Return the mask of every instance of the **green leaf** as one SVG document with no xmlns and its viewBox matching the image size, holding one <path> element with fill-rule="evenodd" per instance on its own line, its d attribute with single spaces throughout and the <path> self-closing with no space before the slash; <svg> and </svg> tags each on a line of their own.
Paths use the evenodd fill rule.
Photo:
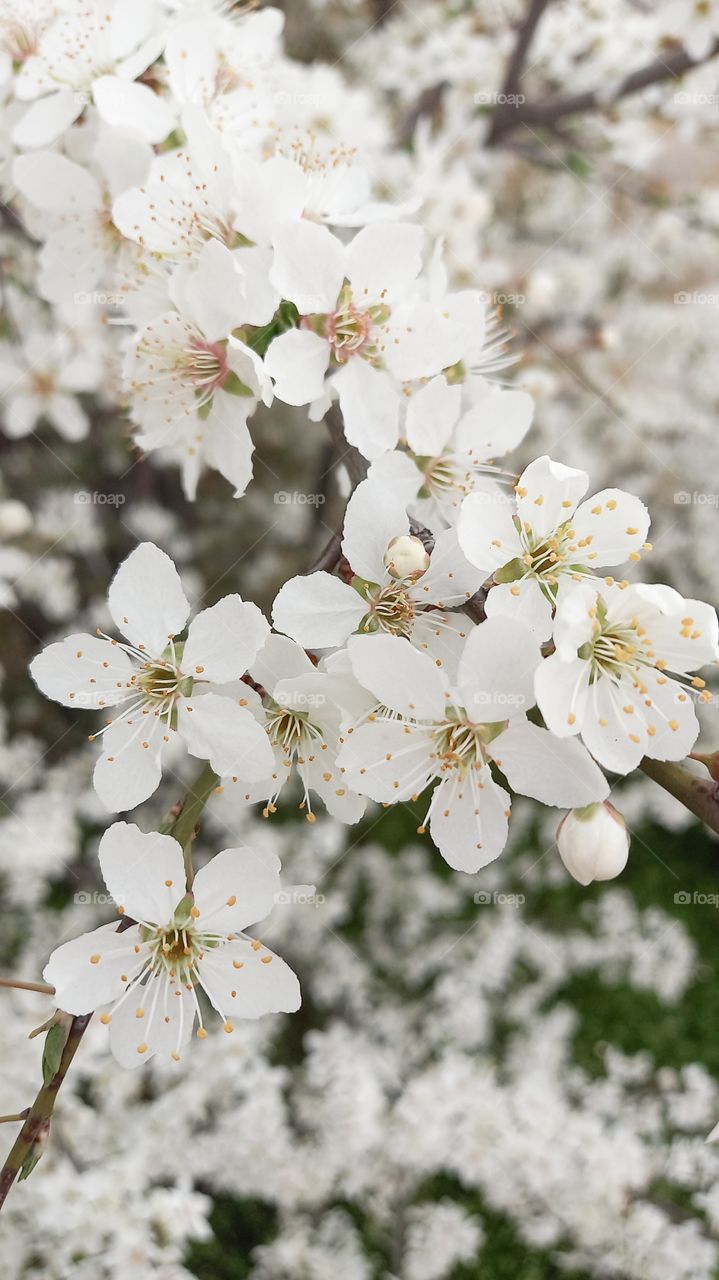
<svg viewBox="0 0 719 1280">
<path fill-rule="evenodd" d="M 43 1082 L 47 1087 L 58 1072 L 67 1039 L 68 1030 L 66 1026 L 56 1023 L 50 1029 L 46 1038 L 43 1053 L 42 1064 Z"/>
<path fill-rule="evenodd" d="M 234 371 L 230 370 L 222 382 L 222 390 L 228 394 L 247 397 L 253 394 L 250 388 L 243 383 Z"/>
</svg>

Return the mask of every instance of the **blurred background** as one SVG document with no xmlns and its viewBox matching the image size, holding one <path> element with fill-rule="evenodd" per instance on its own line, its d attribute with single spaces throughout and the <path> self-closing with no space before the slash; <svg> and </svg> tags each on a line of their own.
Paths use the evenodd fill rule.
<svg viewBox="0 0 719 1280">
<path fill-rule="evenodd" d="M 450 872 L 418 827 L 425 804 L 374 808 L 352 829 L 286 805 L 268 821 L 223 794 L 207 810 L 197 848 L 200 859 L 237 840 L 276 848 L 287 884 L 315 885 L 304 901 L 276 908 L 263 935 L 301 976 L 302 1012 L 211 1036 L 175 1069 L 122 1073 L 107 1054 L 105 1029 L 93 1022 L 58 1105 L 50 1148 L 30 1180 L 14 1189 L 0 1219 L 2 1274 L 10 1280 L 499 1280 L 711 1280 L 719 1275 L 719 1148 L 704 1141 L 719 1117 L 717 841 L 646 778 L 624 782 L 612 796 L 633 833 L 629 865 L 619 881 L 582 889 L 568 878 L 555 848 L 556 817 L 518 800 L 510 848 L 477 878 Z M 294 0 L 285 6 L 287 58 L 274 68 L 277 95 L 291 83 L 291 58 L 309 63 L 297 128 L 355 151 L 377 177 L 378 198 L 421 201 L 420 218 L 444 247 L 454 285 L 484 289 L 517 362 L 506 376 L 536 397 L 535 424 L 511 467 L 545 453 L 640 495 L 652 511 L 652 551 L 636 572 L 716 603 L 719 598 L 717 376 L 719 297 L 719 8 L 710 0 L 582 0 L 377 3 Z M 235 590 L 267 611 L 281 582 L 307 567 L 340 524 L 349 482 L 325 427 L 280 404 L 254 415 L 255 479 L 240 503 L 216 473 L 203 476 L 196 504 L 185 502 L 176 469 L 135 452 L 119 394 L 117 315 L 99 299 L 49 309 L 32 294 L 36 257 L 31 215 L 5 203 L 1 228 L 0 489 L 0 970 L 37 977 L 52 946 L 111 918 L 95 854 L 107 817 L 90 786 L 94 754 L 78 717 L 39 696 L 26 667 L 43 642 L 106 623 L 106 582 L 138 539 L 156 540 L 178 563 L 192 603 L 206 605 Z M 28 1106 L 40 1076 L 40 1042 L 26 1037 L 51 1012 L 40 994 L 0 992 L 0 1113 Z M 26 369 L 37 392 L 62 385 L 91 424 L 87 440 L 66 442 L 43 421 L 24 439 L 8 433 L 9 383 Z M 172 778 L 136 819 L 147 830 L 178 796 Z M 719 747 L 715 705 L 705 711 L 706 745 Z M 7 200 L 12 154 L 1 171 Z"/>
</svg>

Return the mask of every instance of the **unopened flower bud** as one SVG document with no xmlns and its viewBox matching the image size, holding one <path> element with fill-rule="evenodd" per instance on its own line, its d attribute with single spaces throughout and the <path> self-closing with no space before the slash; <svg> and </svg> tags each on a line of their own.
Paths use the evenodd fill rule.
<svg viewBox="0 0 719 1280">
<path fill-rule="evenodd" d="M 419 537 L 407 534 L 394 538 L 389 544 L 385 553 L 384 562 L 391 576 L 397 579 L 418 578 L 424 574 L 430 563 L 430 557 Z"/>
<path fill-rule="evenodd" d="M 614 878 L 620 874 L 627 863 L 630 843 L 629 835 L 622 815 L 607 801 L 572 810 L 564 816 L 557 831 L 557 842 L 561 859 L 572 877 L 582 885 Z"/>
</svg>

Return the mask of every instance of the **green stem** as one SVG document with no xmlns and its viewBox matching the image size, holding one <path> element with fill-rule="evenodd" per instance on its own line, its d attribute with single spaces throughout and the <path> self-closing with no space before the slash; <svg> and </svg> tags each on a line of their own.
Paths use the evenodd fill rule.
<svg viewBox="0 0 719 1280">
<path fill-rule="evenodd" d="M 219 779 L 208 763 L 203 768 L 193 784 L 188 789 L 179 812 L 161 827 L 161 831 L 172 836 L 182 846 L 188 889 L 191 888 L 194 876 L 192 861 L 192 846 L 197 824 L 211 795 L 219 784 Z"/>
<path fill-rule="evenodd" d="M 32 1106 L 23 1114 L 24 1120 L 21 1130 L 0 1172 L 0 1210 L 15 1180 L 27 1177 L 41 1156 L 46 1144 L 58 1092 L 78 1049 L 93 1014 L 72 1017 L 57 1073 L 40 1090 Z M 198 821 L 211 794 L 218 784 L 218 778 L 209 765 L 205 765 L 194 782 L 188 789 L 180 806 L 173 808 L 159 830 L 172 836 L 182 845 L 189 887 L 192 882 L 192 864 L 191 849 Z M 25 984 L 12 982 L 12 985 L 44 990 L 39 984 Z M 1 985 L 9 985 L 5 979 Z M 48 995 L 53 988 L 47 988 Z"/>
<path fill-rule="evenodd" d="M 719 835 L 719 785 L 710 778 L 699 777 L 680 763 L 659 761 L 646 758 L 641 763 L 640 768 L 645 774 L 678 800 L 712 830 Z"/>
</svg>

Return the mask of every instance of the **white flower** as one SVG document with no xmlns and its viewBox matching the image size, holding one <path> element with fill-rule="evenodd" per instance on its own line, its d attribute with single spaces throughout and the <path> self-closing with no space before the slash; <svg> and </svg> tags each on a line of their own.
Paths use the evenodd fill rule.
<svg viewBox="0 0 719 1280">
<path fill-rule="evenodd" d="M 533 705 L 533 675 L 542 658 L 537 640 L 525 626 L 507 618 L 496 617 L 475 628 L 467 640 L 460 663 L 456 688 L 447 688 L 447 678 L 428 657 L 393 636 L 351 637 L 348 647 L 356 678 L 374 694 L 379 706 L 366 722 L 348 730 L 338 761 L 350 786 L 384 804 L 409 800 L 439 778 L 425 821 L 443 857 L 453 868 L 474 873 L 501 854 L 507 838 L 510 797 L 492 776 L 492 761 L 500 769 L 514 790 L 554 806 L 571 807 L 603 799 L 608 793 L 607 782 L 586 751 L 567 753 L 565 743 L 528 721 L 523 713 Z"/>
<path fill-rule="evenodd" d="M 198 1037 L 206 1037 L 198 992 L 203 991 L 220 1015 L 226 1032 L 234 1030 L 233 1018 L 257 1018 L 269 1012 L 294 1012 L 301 1003 L 298 980 L 284 961 L 242 931 L 268 915 L 280 890 L 279 860 L 268 851 L 236 848 L 223 850 L 198 872 L 188 893 L 181 845 L 170 836 L 140 831 L 136 826 L 120 822 L 111 826 L 100 841 L 100 866 L 109 892 L 132 925 L 121 931 L 112 923 L 66 943 L 53 952 L 44 971 L 45 980 L 55 986 L 58 1006 L 71 1015 L 87 1014 L 104 1005 L 111 1006 L 100 1019 L 110 1026 L 110 1046 L 120 1064 L 130 1069 L 155 1056 L 178 1061 L 191 1036 L 196 1017 L 199 1021 Z"/>
<path fill-rule="evenodd" d="M 253 445 L 246 422 L 261 396 L 267 404 L 272 400 L 271 385 L 258 355 L 230 332 L 248 318 L 243 272 L 230 251 L 216 240 L 210 240 L 200 252 L 197 268 L 178 268 L 171 285 L 179 310 L 170 310 L 142 326 L 129 350 L 123 371 L 131 396 L 131 415 L 142 429 L 136 440 L 144 450 L 165 449 L 179 456 L 186 496 L 193 500 L 203 463 L 212 466 L 228 479 L 239 497 L 251 479 Z"/>
<path fill-rule="evenodd" d="M 342 549 L 354 576 L 352 586 L 325 572 L 290 579 L 279 591 L 273 607 L 273 624 L 306 648 L 340 647 L 355 630 L 402 636 L 454 669 L 464 641 L 473 624 L 464 613 L 449 614 L 442 611 L 464 605 L 481 584 L 482 575 L 465 561 L 453 529 L 441 533 L 430 556 L 419 539 L 410 534 L 410 524 L 403 504 L 370 479 L 359 484 L 346 509 Z M 410 556 L 408 573 L 403 571 L 402 562 Z"/>
<path fill-rule="evenodd" d="M 266 364 L 280 399 L 295 406 L 326 401 L 325 374 L 334 368 L 332 383 L 339 396 L 347 439 L 371 459 L 396 445 L 402 396 L 401 382 L 437 373 L 460 357 L 466 328 L 417 296 L 414 285 L 421 267 L 424 232 L 416 225 L 386 222 L 364 227 L 346 247 L 325 227 L 303 220 L 279 225 L 274 236 L 275 257 L 270 279 L 283 296 L 294 303 L 304 319 L 299 327 L 275 338 L 267 351 Z"/>
<path fill-rule="evenodd" d="M 57 326 L 54 330 L 35 328 L 24 331 L 21 346 L 4 345 L 0 351 L 0 390 L 3 402 L 3 429 L 6 435 L 14 439 L 26 436 L 33 432 L 41 422 L 46 421 L 66 440 L 79 441 L 88 434 L 89 418 L 77 397 L 77 392 L 97 390 L 102 378 L 102 363 L 96 352 L 90 349 L 81 350 L 79 341 L 65 328 Z"/>
<path fill-rule="evenodd" d="M 466 557 L 487 575 L 494 574 L 496 584 L 489 593 L 486 608 L 488 616 L 503 613 L 522 619 L 544 640 L 551 634 L 552 611 L 559 587 L 586 576 L 595 577 L 598 569 L 638 560 L 648 532 L 649 514 L 639 499 L 619 489 L 606 489 L 578 505 L 588 486 L 587 473 L 561 465 L 544 455 L 529 465 L 516 486 L 516 502 L 502 500 L 501 495 L 471 494 L 462 504 L 457 526 L 459 540 Z"/>
<path fill-rule="evenodd" d="M 682 760 L 691 749 L 700 730 L 691 693 L 705 688 L 701 678 L 690 679 L 689 674 L 719 656 L 717 614 L 709 604 L 685 599 L 669 587 L 640 584 L 609 588 L 582 582 L 559 601 L 554 630 L 556 652 L 543 663 L 536 676 L 536 699 L 548 726 L 560 737 L 579 734 L 596 759 L 606 768 L 624 775 L 637 767 L 643 755 L 662 760 Z"/>
<path fill-rule="evenodd" d="M 444 375 L 438 375 L 413 390 L 408 399 L 402 432 L 409 452 L 390 451 L 373 460 L 368 475 L 403 498 L 429 526 L 454 524 L 462 500 L 478 488 L 494 492 L 494 479 L 501 474 L 493 464 L 494 460 L 514 448 L 523 440 L 532 422 L 533 401 L 525 391 L 492 386 L 482 378 L 469 377 L 465 382 L 448 382 Z"/>
<path fill-rule="evenodd" d="M 319 671 L 303 650 L 286 636 L 270 635 L 249 670 L 265 695 L 261 700 L 257 693 L 248 703 L 268 736 L 275 757 L 271 775 L 242 789 L 245 802 L 265 801 L 263 812 L 265 818 L 274 812 L 281 791 L 296 772 L 302 789 L 301 806 L 308 821 L 315 821 L 310 792 L 316 793 L 333 816 L 347 823 L 357 822 L 364 812 L 365 801 L 349 789 L 336 762 L 341 725 L 366 710 L 370 700 L 349 673 Z"/>
<path fill-rule="evenodd" d="M 43 147 L 55 141 L 69 128 L 93 99 L 101 116 L 112 126 L 134 130 L 151 143 L 161 143 L 173 127 L 174 113 L 169 104 L 146 85 L 134 82 L 160 54 L 165 35 L 158 26 L 159 8 L 150 0 L 86 0 L 84 6 L 60 12 L 39 37 L 35 51 L 25 60 L 15 79 L 15 93 L 20 100 L 32 102 L 13 130 L 14 141 L 21 147 Z"/>
<path fill-rule="evenodd" d="M 584 886 L 595 881 L 603 881 L 615 878 L 622 872 L 627 863 L 630 844 L 629 834 L 622 815 L 606 801 L 570 811 L 560 822 L 557 832 L 557 844 L 562 861 L 574 879 Z"/>
<path fill-rule="evenodd" d="M 174 565 L 167 555 L 151 543 L 142 543 L 123 562 L 109 587 L 108 604 L 114 623 L 126 638 L 124 643 L 102 635 L 77 634 L 47 647 L 33 661 L 29 670 L 42 692 L 64 705 L 113 710 L 102 731 L 104 749 L 95 767 L 94 781 L 99 797 L 116 812 L 134 807 L 154 792 L 161 778 L 163 754 L 171 739 L 181 741 L 192 756 L 208 760 L 220 777 L 237 776 L 252 782 L 271 773 L 272 754 L 265 734 L 244 704 L 216 689 L 242 676 L 263 644 L 270 629 L 258 608 L 235 595 L 227 596 L 191 620 L 184 643 L 175 639 L 186 625 L 190 609 Z"/>
<path fill-rule="evenodd" d="M 45 299 L 58 303 L 91 301 L 89 295 L 108 275 L 118 262 L 128 258 L 135 251 L 117 232 L 110 219 L 109 203 L 111 190 L 116 192 L 137 181 L 149 163 L 151 149 L 143 140 L 118 134 L 106 126 L 99 130 L 93 157 L 106 171 L 98 176 L 86 166 L 54 151 L 38 151 L 16 157 L 12 177 L 22 195 L 43 215 L 43 245 L 39 255 L 38 290 Z M 105 297 L 122 299 L 110 277 Z"/>
</svg>

